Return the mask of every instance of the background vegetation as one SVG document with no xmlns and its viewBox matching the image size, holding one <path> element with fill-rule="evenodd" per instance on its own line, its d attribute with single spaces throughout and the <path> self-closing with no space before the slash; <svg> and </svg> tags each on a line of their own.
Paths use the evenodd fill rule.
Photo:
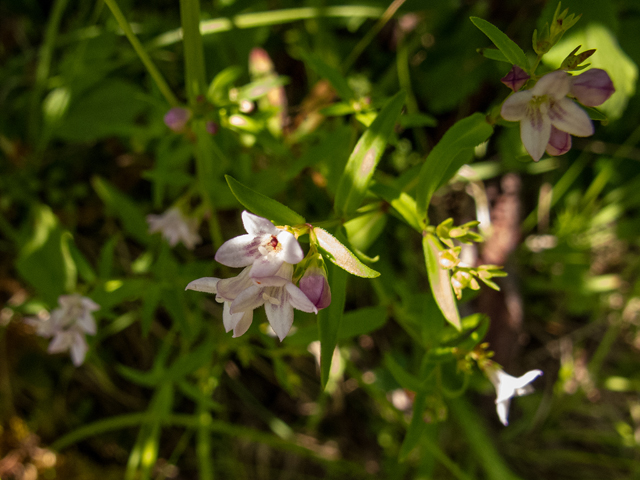
<svg viewBox="0 0 640 480">
<path fill-rule="evenodd" d="M 420 237 L 390 203 L 389 189 L 419 196 L 418 175 L 428 153 L 454 123 L 477 112 L 494 117 L 509 90 L 499 81 L 511 67 L 481 54 L 491 43 L 468 17 L 486 18 L 530 54 L 532 31 L 550 20 L 557 5 L 552 2 L 410 0 L 353 2 L 216 0 L 207 2 L 67 1 L 7 0 L 0 4 L 0 475 L 1 479 L 274 478 L 548 479 L 633 478 L 639 475 L 640 225 L 640 102 L 635 92 L 640 54 L 640 4 L 634 0 L 562 2 L 582 19 L 545 58 L 543 68 L 554 69 L 575 46 L 598 49 L 589 62 L 609 72 L 616 88 L 593 137 L 575 140 L 570 153 L 533 163 L 521 147 L 517 125 L 498 121 L 492 138 L 462 160 L 471 164 L 435 193 L 428 212 L 432 226 L 452 216 L 456 224 L 483 219 L 487 241 L 475 253 L 482 262 L 506 266 L 500 293 L 486 287 L 462 296 L 463 333 L 446 323 L 430 293 Z M 225 175 L 293 209 L 314 225 L 347 220 L 345 238 L 381 276 L 371 279 L 348 276 L 336 351 L 324 390 L 320 375 L 317 317 L 296 311 L 294 330 L 282 343 L 269 334 L 265 315 L 258 311 L 249 332 L 236 339 L 223 331 L 221 306 L 209 295 L 183 291 L 188 282 L 204 276 L 229 277 L 234 272 L 212 260 L 221 243 L 242 233 L 241 205 L 226 184 Z M 390 135 L 362 209 L 347 216 L 334 214 L 334 199 L 349 154 L 378 111 L 402 89 L 406 95 L 404 110 Z M 24 319 L 57 308 L 59 295 L 77 292 L 101 306 L 94 314 L 98 327 L 83 366 L 75 367 L 67 354 L 48 355 L 47 344 Z M 538 368 L 544 371 L 534 394 L 512 401 L 509 427 L 498 423 L 493 386 L 464 355 L 482 340 L 488 341 L 497 361 L 513 376 Z M 177 205 L 199 220 L 201 241 L 193 251 L 150 233 L 145 217 Z M 169 108 L 182 105 L 192 110 L 192 121 L 179 133 L 168 129 L 163 119 Z M 256 46 L 268 53 L 274 68 L 261 71 L 249 58 Z M 331 283 L 344 278 L 337 267 L 329 268 Z M 140 39 L 138 54 L 126 34 Z M 145 50 L 155 73 L 140 58 Z"/>
</svg>

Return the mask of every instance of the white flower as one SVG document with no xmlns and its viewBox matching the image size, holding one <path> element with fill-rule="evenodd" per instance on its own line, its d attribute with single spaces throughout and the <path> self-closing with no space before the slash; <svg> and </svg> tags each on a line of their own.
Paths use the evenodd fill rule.
<svg viewBox="0 0 640 480">
<path fill-rule="evenodd" d="M 508 97 L 502 105 L 501 114 L 506 121 L 520 121 L 520 127 L 521 139 L 525 148 L 534 161 L 538 161 L 543 155 L 551 137 L 552 126 L 561 132 L 582 137 L 592 135 L 594 131 L 592 123 L 587 113 L 583 110 L 573 101 L 566 97 L 572 87 L 572 81 L 570 75 L 563 71 L 558 70 L 544 75 L 531 89 L 517 92 Z"/>
<path fill-rule="evenodd" d="M 254 285 L 249 275 L 251 267 L 246 267 L 238 276 L 223 280 L 213 277 L 204 277 L 190 282 L 185 289 L 215 294 L 216 300 L 220 303 L 224 303 L 223 312 L 223 322 L 226 332 L 233 330 L 233 336 L 234 338 L 244 334 L 251 325 L 253 317 L 253 309 L 237 312 L 231 315 L 230 310 L 231 302 L 244 290 Z"/>
<path fill-rule="evenodd" d="M 508 374 L 498 367 L 488 367 L 485 371 L 489 379 L 496 389 L 496 408 L 499 418 L 503 425 L 508 425 L 508 416 L 511 398 L 514 397 L 526 395 L 533 392 L 533 387 L 529 384 L 544 372 L 540 370 L 533 370 L 526 373 L 520 377 L 514 377 Z"/>
<path fill-rule="evenodd" d="M 97 310 L 101 307 L 90 299 L 77 294 L 59 296 L 58 300 L 60 307 L 53 310 L 50 315 L 46 315 L 41 318 L 25 318 L 26 323 L 36 327 L 36 334 L 45 338 L 53 338 L 48 348 L 48 353 L 58 353 L 70 350 L 72 360 L 75 366 L 81 365 L 84 361 L 88 348 L 85 338 L 85 334 L 95 335 L 97 331 L 96 325 L 92 312 Z"/>
<path fill-rule="evenodd" d="M 301 261 L 304 257 L 303 251 L 294 235 L 284 230 L 277 228 L 268 220 L 245 211 L 242 214 L 242 220 L 247 234 L 236 237 L 225 242 L 218 250 L 215 256 L 216 261 L 230 267 L 243 267 L 252 265 L 251 277 L 270 277 L 276 274 L 284 262 L 291 264 L 295 264 Z"/>
<path fill-rule="evenodd" d="M 147 215 L 146 219 L 149 226 L 149 233 L 161 232 L 164 238 L 166 239 L 170 246 L 174 247 L 180 241 L 189 249 L 193 249 L 195 245 L 201 242 L 201 237 L 197 234 L 198 224 L 198 220 L 194 218 L 185 217 L 181 210 L 177 208 L 171 208 L 161 215 Z"/>
<path fill-rule="evenodd" d="M 259 278 L 251 278 L 250 273 L 251 267 L 247 267 L 236 277 L 223 280 L 212 277 L 205 277 L 189 283 L 186 288 L 193 290 L 216 294 L 216 301 L 224 302 L 223 321 L 226 331 L 234 330 L 233 338 L 245 333 L 251 324 L 253 317 L 253 310 L 264 305 L 267 317 L 271 326 L 281 341 L 287 336 L 293 323 L 294 308 L 302 311 L 317 313 L 317 308 L 300 289 L 292 283 L 293 265 L 284 262 L 274 276 Z"/>
</svg>

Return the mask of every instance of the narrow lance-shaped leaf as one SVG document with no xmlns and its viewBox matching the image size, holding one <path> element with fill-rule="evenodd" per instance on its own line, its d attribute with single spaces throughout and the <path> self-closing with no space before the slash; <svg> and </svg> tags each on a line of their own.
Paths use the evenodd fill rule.
<svg viewBox="0 0 640 480">
<path fill-rule="evenodd" d="M 329 379 L 333 355 L 337 342 L 339 329 L 344 309 L 346 297 L 346 290 L 347 274 L 345 270 L 334 265 L 329 267 L 329 279 L 332 297 L 330 306 L 320 311 L 318 315 L 318 322 L 319 336 L 321 347 L 321 380 L 322 388 L 325 388 Z"/>
<path fill-rule="evenodd" d="M 434 192 L 440 185 L 443 178 L 450 166 L 463 150 L 470 149 L 486 141 L 493 132 L 493 128 L 487 123 L 484 114 L 476 113 L 457 122 L 446 132 L 427 157 L 420 171 L 418 183 L 419 188 L 416 200 L 419 218 L 425 219 L 429 203 Z"/>
<path fill-rule="evenodd" d="M 425 258 L 428 277 L 433 296 L 439 308 L 446 319 L 450 323 L 460 331 L 461 325 L 460 317 L 451 284 L 449 271 L 442 268 L 439 263 L 438 254 L 440 250 L 439 242 L 433 234 L 428 234 L 423 237 L 423 247 Z"/>
<path fill-rule="evenodd" d="M 404 92 L 400 92 L 392 97 L 379 113 L 371 125 L 358 141 L 348 161 L 337 189 L 334 208 L 339 215 L 347 216 L 355 211 L 360 205 L 365 197 L 368 185 L 387 144 L 388 139 L 401 112 L 406 96 Z"/>
<path fill-rule="evenodd" d="M 470 17 L 471 22 L 484 33 L 504 55 L 510 63 L 518 65 L 526 71 L 530 70 L 529 69 L 527 58 L 523 50 L 504 33 L 494 25 L 487 21 L 478 17 Z"/>
<path fill-rule="evenodd" d="M 324 257 L 339 267 L 352 274 L 360 277 L 369 278 L 374 278 L 380 275 L 380 273 L 372 269 L 364 264 L 346 247 L 335 237 L 319 227 L 315 227 L 313 231 L 318 240 L 319 247 Z"/>
<path fill-rule="evenodd" d="M 399 456 L 399 461 L 404 461 L 419 442 L 422 435 L 426 428 L 426 424 L 423 418 L 424 411 L 426 404 L 427 393 L 424 391 L 418 391 L 414 399 L 412 419 L 407 432 L 400 449 Z"/>
<path fill-rule="evenodd" d="M 238 201 L 246 208 L 255 214 L 266 218 L 279 225 L 297 225 L 305 223 L 305 218 L 295 212 L 279 202 L 251 189 L 227 174 L 225 177 L 232 192 Z"/>
</svg>

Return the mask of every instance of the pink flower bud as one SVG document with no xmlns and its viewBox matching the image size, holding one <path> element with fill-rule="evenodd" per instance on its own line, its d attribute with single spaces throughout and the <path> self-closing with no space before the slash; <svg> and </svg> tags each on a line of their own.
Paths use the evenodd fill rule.
<svg viewBox="0 0 640 480">
<path fill-rule="evenodd" d="M 331 294 L 329 285 L 325 273 L 322 268 L 312 266 L 306 270 L 299 283 L 299 287 L 302 291 L 319 310 L 328 307 L 331 302 Z"/>
<path fill-rule="evenodd" d="M 174 107 L 167 112 L 164 117 L 164 122 L 172 131 L 177 132 L 181 132 L 185 127 L 192 115 L 191 111 L 185 108 L 179 107 Z"/>
<path fill-rule="evenodd" d="M 571 78 L 571 89 L 570 94 L 574 96 L 583 105 L 592 107 L 601 105 L 605 101 L 616 91 L 607 72 L 601 69 L 593 68 L 577 76 Z"/>
<path fill-rule="evenodd" d="M 522 68 L 514 64 L 512 68 L 506 76 L 501 79 L 501 82 L 514 91 L 518 91 L 527 81 L 530 77 Z"/>
<path fill-rule="evenodd" d="M 212 121 L 207 121 L 206 124 L 206 131 L 211 135 L 215 135 L 217 134 L 219 130 L 219 126 L 216 122 Z"/>
<path fill-rule="evenodd" d="M 571 149 L 572 143 L 570 134 L 562 131 L 552 126 L 551 131 L 549 142 L 546 148 L 546 153 L 552 156 L 558 156 L 563 154 L 567 152 Z"/>
<path fill-rule="evenodd" d="M 257 76 L 261 76 L 270 73 L 274 70 L 274 65 L 268 53 L 263 49 L 259 47 L 256 47 L 251 50 L 249 58 L 249 68 L 252 75 Z"/>
</svg>

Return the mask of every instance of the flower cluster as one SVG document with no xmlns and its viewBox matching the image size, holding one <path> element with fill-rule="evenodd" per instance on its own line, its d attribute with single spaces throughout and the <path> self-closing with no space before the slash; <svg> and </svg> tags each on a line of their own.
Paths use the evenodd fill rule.
<svg viewBox="0 0 640 480">
<path fill-rule="evenodd" d="M 96 325 L 92 312 L 100 309 L 100 306 L 90 299 L 77 294 L 59 296 L 59 308 L 54 309 L 48 316 L 26 318 L 25 321 L 36 328 L 36 334 L 45 338 L 53 338 L 48 348 L 48 353 L 59 353 L 69 350 L 75 367 L 81 365 L 84 361 L 88 348 L 84 334 L 95 335 L 97 330 Z"/>
<path fill-rule="evenodd" d="M 594 68 L 574 77 L 561 69 L 542 76 L 531 89 L 516 92 L 506 99 L 501 108 L 501 115 L 506 121 L 520 121 L 520 132 L 523 145 L 534 161 L 539 161 L 545 151 L 550 155 L 560 155 L 567 152 L 571 147 L 571 135 L 585 137 L 594 134 L 594 128 L 588 114 L 573 101 L 569 96 L 573 97 L 583 105 L 591 107 L 600 105 L 610 97 L 615 90 L 607 73 L 603 70 Z M 514 71 L 513 75 L 508 75 L 505 82 L 513 89 L 522 87 L 524 77 Z"/>
<path fill-rule="evenodd" d="M 304 258 L 304 253 L 296 238 L 291 232 L 273 225 L 269 220 L 244 211 L 242 215 L 243 224 L 247 233 L 227 241 L 219 248 L 215 256 L 216 261 L 230 267 L 246 267 L 238 276 L 227 279 L 211 277 L 200 278 L 189 283 L 185 289 L 215 294 L 218 302 L 224 304 L 223 313 L 223 321 L 226 332 L 233 330 L 233 337 L 237 337 L 245 333 L 251 325 L 253 317 L 253 310 L 264 305 L 267 317 L 272 328 L 281 341 L 288 335 L 293 322 L 293 309 L 317 313 L 318 309 L 326 307 L 330 301 L 329 287 L 323 269 L 309 269 L 300 281 L 300 288 L 293 283 L 294 264 L 300 263 Z"/>
<path fill-rule="evenodd" d="M 186 217 L 179 208 L 174 207 L 159 215 L 148 214 L 146 218 L 149 228 L 149 232 L 152 233 L 160 232 L 167 241 L 171 247 L 175 247 L 180 240 L 187 248 L 192 250 L 196 244 L 201 243 L 201 238 L 197 232 L 198 228 L 198 220 L 195 218 Z"/>
</svg>

